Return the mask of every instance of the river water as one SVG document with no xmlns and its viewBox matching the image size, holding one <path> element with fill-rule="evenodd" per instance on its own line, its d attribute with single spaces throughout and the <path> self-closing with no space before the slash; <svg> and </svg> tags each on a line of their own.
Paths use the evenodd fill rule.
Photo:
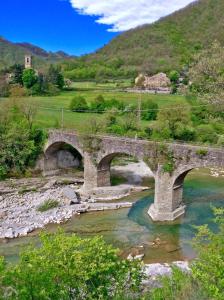
<svg viewBox="0 0 224 300">
<path fill-rule="evenodd" d="M 195 225 L 209 224 L 209 226 L 214 226 L 212 222 L 213 215 L 212 206 L 224 206 L 224 177 L 211 177 L 208 170 L 198 170 L 190 173 L 185 180 L 184 191 L 184 201 L 187 206 L 186 215 L 182 218 L 172 223 L 153 223 L 147 213 L 149 207 L 153 200 L 153 190 L 132 196 L 129 200 L 137 203 L 130 209 L 123 209 L 115 211 L 110 211 L 91 213 L 73 217 L 70 221 L 60 226 L 69 234 L 76 233 L 84 237 L 96 235 L 102 235 L 105 240 L 121 250 L 121 255 L 125 257 L 136 247 L 143 246 L 145 256 L 144 263 L 169 262 L 179 260 L 189 260 L 196 257 L 191 245 L 191 241 L 196 232 Z M 8 261 L 13 261 L 17 260 L 19 252 L 30 242 L 38 244 L 38 237 L 33 234 L 27 237 L 13 240 L 6 243 L 0 243 L 0 255 L 4 255 Z M 56 225 L 49 225 L 46 230 L 53 231 L 58 230 Z M 159 240 L 159 245 L 152 244 L 156 239 Z"/>
</svg>

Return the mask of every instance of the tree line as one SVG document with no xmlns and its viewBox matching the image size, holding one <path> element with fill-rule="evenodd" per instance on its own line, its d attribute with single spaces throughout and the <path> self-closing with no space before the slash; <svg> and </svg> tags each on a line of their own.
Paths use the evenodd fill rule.
<svg viewBox="0 0 224 300">
<path fill-rule="evenodd" d="M 37 71 L 31 68 L 25 70 L 24 65 L 16 64 L 11 67 L 2 71 L 0 75 L 0 97 L 5 97 L 10 96 L 11 90 L 16 87 L 24 89 L 24 94 L 31 95 L 56 95 L 62 90 L 65 85 L 65 81 L 61 71 L 61 67 L 59 66 L 50 65 L 50 66 L 46 72 Z"/>
</svg>

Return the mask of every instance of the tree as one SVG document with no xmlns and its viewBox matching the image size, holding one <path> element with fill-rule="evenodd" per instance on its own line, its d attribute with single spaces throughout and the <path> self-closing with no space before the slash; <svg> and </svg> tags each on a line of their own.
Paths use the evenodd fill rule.
<svg viewBox="0 0 224 300">
<path fill-rule="evenodd" d="M 99 113 L 103 113 L 105 111 L 106 107 L 106 103 L 104 97 L 102 95 L 98 95 L 91 103 L 91 107 L 90 107 L 92 111 Z"/>
<path fill-rule="evenodd" d="M 16 64 L 14 65 L 10 68 L 10 72 L 12 72 L 12 83 L 16 84 L 23 85 L 23 76 L 24 66 L 20 64 Z"/>
<path fill-rule="evenodd" d="M 196 250 L 198 254 L 198 258 L 192 265 L 193 277 L 198 280 L 202 288 L 207 294 L 207 299 L 221 300 L 224 299 L 224 250 L 224 208 L 214 208 L 215 218 L 215 223 L 217 228 L 218 225 L 218 231 L 217 229 L 213 231 L 209 229 L 207 225 L 202 226 L 198 228 L 198 233 L 195 238 L 193 243 Z"/>
<path fill-rule="evenodd" d="M 71 100 L 70 107 L 69 107 L 71 111 L 84 112 L 88 110 L 89 108 L 87 103 L 84 97 L 80 96 L 77 96 L 75 97 Z"/>
<path fill-rule="evenodd" d="M 218 136 L 215 131 L 211 124 L 200 124 L 196 129 L 197 140 L 204 143 L 216 144 L 218 140 Z"/>
<path fill-rule="evenodd" d="M 211 47 L 204 50 L 200 52 L 200 54 L 196 55 L 190 69 L 189 74 L 190 81 L 192 82 L 191 87 L 192 93 L 196 94 L 202 102 L 206 104 L 211 104 L 212 112 L 222 112 L 224 107 L 224 49 L 218 42 L 214 42 Z"/>
<path fill-rule="evenodd" d="M 169 74 L 169 78 L 171 82 L 172 83 L 177 84 L 179 80 L 180 76 L 179 72 L 175 70 L 171 71 Z"/>
<path fill-rule="evenodd" d="M 97 237 L 90 239 L 82 239 L 75 235 L 68 236 L 60 231 L 55 234 L 42 233 L 40 236 L 41 244 L 40 248 L 29 247 L 21 256 L 18 264 L 9 268 L 5 266 L 3 261 L 0 262 L 0 275 L 2 290 L 2 294 L 10 288 L 11 295 L 11 299 L 21 299 L 25 300 L 34 299 L 44 299 L 65 300 L 78 299 L 82 300 L 102 299 L 106 300 L 122 294 L 126 292 L 126 294 L 138 291 L 141 279 L 140 262 L 130 262 L 119 258 L 117 254 L 117 250 L 106 244 L 101 237 Z"/>
<path fill-rule="evenodd" d="M 31 89 L 32 95 L 41 95 L 48 94 L 49 92 L 49 86 L 45 75 L 41 73 L 39 74 L 38 74 L 36 82 L 32 87 Z"/>
<path fill-rule="evenodd" d="M 193 140 L 194 138 L 194 129 L 192 128 L 190 110 L 188 106 L 183 107 L 183 105 L 177 104 L 167 107 L 163 107 L 159 112 L 157 117 L 157 121 L 154 127 L 153 132 L 153 136 L 156 138 L 161 138 L 166 139 L 173 138 L 171 139 L 189 140 Z"/>
<path fill-rule="evenodd" d="M 54 85 L 58 88 L 61 89 L 63 89 L 64 85 L 65 85 L 64 78 L 61 72 L 61 68 L 58 66 L 50 65 L 47 76 L 49 83 L 53 84 Z"/>
<path fill-rule="evenodd" d="M 23 85 L 28 89 L 29 89 L 37 82 L 37 78 L 38 79 L 36 74 L 34 70 L 32 69 L 25 69 L 23 72 L 22 79 L 23 81 Z"/>
<path fill-rule="evenodd" d="M 31 129 L 32 129 L 34 119 L 37 112 L 37 107 L 33 103 L 21 100 L 20 99 L 19 104 L 18 102 L 19 108 L 22 114 L 27 121 L 30 130 Z"/>
<path fill-rule="evenodd" d="M 152 121 L 152 120 L 156 120 L 158 112 L 158 104 L 152 101 L 145 101 L 142 105 L 143 112 L 142 112 L 141 116 L 143 120 Z"/>
<path fill-rule="evenodd" d="M 36 129 L 32 124 L 33 112 L 22 111 L 19 98 L 16 102 L 9 99 L 4 106 L 4 112 L 2 109 L 0 112 L 0 141 L 1 139 L 0 148 L 0 178 L 4 178 L 10 175 L 21 175 L 26 171 L 28 167 L 33 165 L 41 151 L 45 140 L 45 135 L 44 131 L 40 129 Z"/>
</svg>

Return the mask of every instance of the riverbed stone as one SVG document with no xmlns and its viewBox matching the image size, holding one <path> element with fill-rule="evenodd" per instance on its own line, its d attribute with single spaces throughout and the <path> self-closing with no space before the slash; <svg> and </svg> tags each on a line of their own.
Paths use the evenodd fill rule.
<svg viewBox="0 0 224 300">
<path fill-rule="evenodd" d="M 62 189 L 61 194 L 63 198 L 63 201 L 62 202 L 64 205 L 79 204 L 79 201 L 76 193 L 75 190 L 69 187 L 66 187 Z"/>
</svg>

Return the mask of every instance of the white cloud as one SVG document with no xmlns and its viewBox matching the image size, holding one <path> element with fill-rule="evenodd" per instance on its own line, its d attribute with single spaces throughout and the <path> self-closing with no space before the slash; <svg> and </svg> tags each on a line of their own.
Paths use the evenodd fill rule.
<svg viewBox="0 0 224 300">
<path fill-rule="evenodd" d="M 124 31 L 133 28 L 140 25 L 151 23 L 157 20 L 162 17 L 167 15 L 187 5 L 194 0 L 70 0 L 72 5 L 80 14 L 84 14 L 98 17 L 97 23 L 104 24 L 112 27 L 108 30 L 113 32 Z"/>
</svg>

